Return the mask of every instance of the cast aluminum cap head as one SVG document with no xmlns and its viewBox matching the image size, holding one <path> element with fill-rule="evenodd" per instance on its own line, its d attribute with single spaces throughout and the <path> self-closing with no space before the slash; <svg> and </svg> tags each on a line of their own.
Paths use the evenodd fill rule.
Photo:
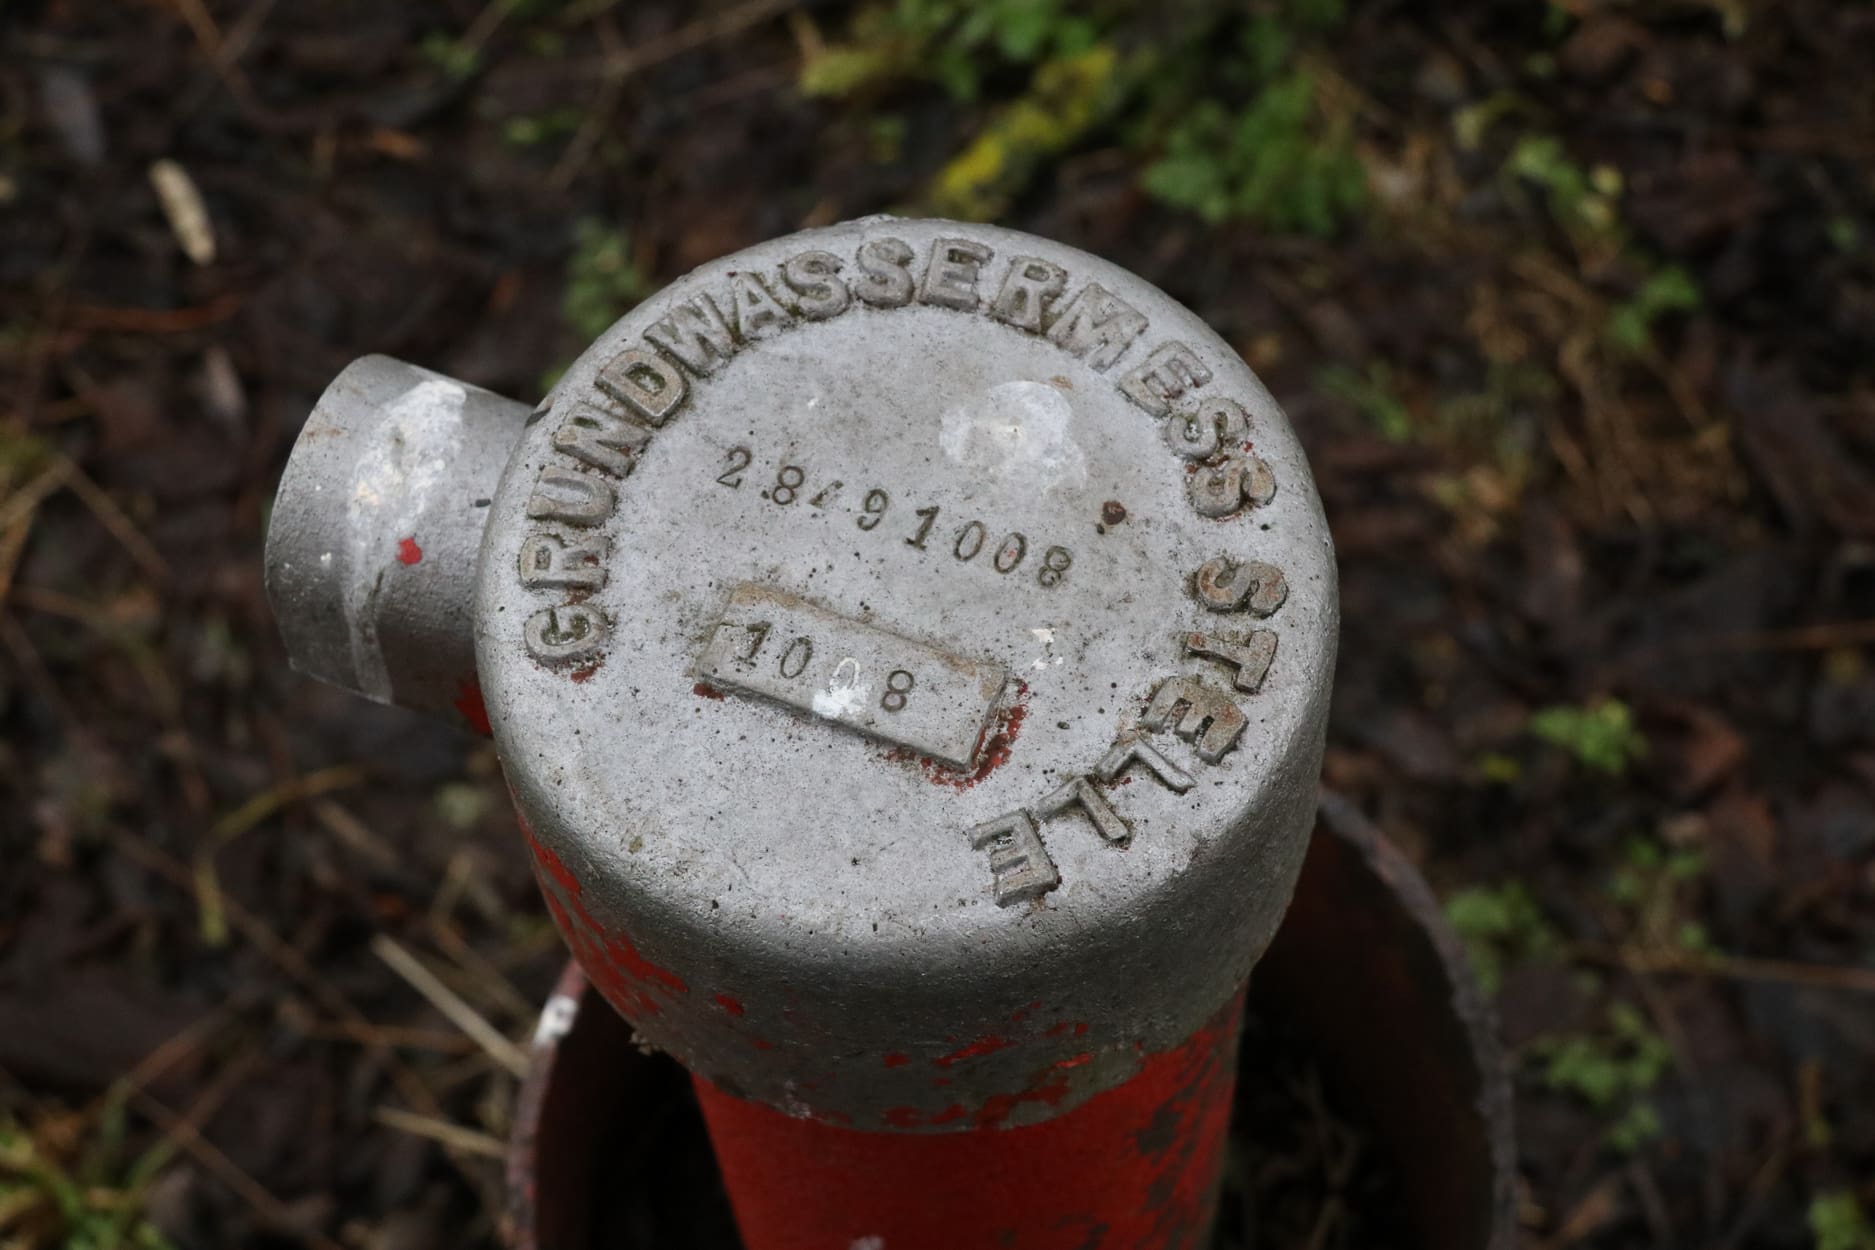
<svg viewBox="0 0 1875 1250">
<path fill-rule="evenodd" d="M 1300 446 L 1265 388 L 1224 341 L 1160 291 L 1094 256 L 1023 234 L 979 225 L 875 218 L 775 240 L 706 266 L 627 315 L 573 365 L 521 440 L 490 510 L 474 612 L 481 679 L 501 755 L 552 908 L 601 986 L 644 1036 L 723 1088 L 798 1113 L 865 1128 L 956 1129 L 1043 1119 L 1121 1081 L 1230 1004 L 1285 910 L 1311 825 L 1337 632 L 1331 543 Z"/>
</svg>

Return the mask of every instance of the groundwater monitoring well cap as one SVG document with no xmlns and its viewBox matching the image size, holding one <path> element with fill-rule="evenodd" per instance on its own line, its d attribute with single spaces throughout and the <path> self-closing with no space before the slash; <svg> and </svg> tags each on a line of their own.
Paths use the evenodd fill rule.
<svg viewBox="0 0 1875 1250">
<path fill-rule="evenodd" d="M 1266 389 L 1224 341 L 1160 291 L 1096 257 L 1008 229 L 877 217 L 772 241 L 703 267 L 625 316 L 573 365 L 523 435 L 489 511 L 473 618 L 480 675 L 498 746 L 551 906 L 608 996 L 648 1039 L 722 1087 L 794 1112 L 867 1128 L 948 1129 L 1044 1119 L 1125 1078 L 1229 1004 L 1284 912 L 1311 828 L 1337 628 L 1331 542 L 1300 446 Z"/>
</svg>

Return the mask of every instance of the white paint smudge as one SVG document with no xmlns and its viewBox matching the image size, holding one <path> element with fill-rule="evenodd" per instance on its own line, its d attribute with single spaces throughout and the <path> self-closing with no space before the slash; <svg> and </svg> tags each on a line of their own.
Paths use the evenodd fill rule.
<svg viewBox="0 0 1875 1250">
<path fill-rule="evenodd" d="M 947 458 L 979 474 L 1039 484 L 1044 491 L 1084 485 L 1088 478 L 1086 460 L 1069 431 L 1074 413 L 1069 399 L 1058 387 L 1040 382 L 1018 380 L 998 384 L 976 398 L 944 412 L 939 442 Z"/>
<path fill-rule="evenodd" d="M 782 1110 L 791 1117 L 798 1119 L 812 1119 L 814 1114 L 812 1107 L 798 1097 L 796 1083 L 791 1080 L 784 1082 L 782 1094 Z"/>
<path fill-rule="evenodd" d="M 873 1235 L 858 1238 L 851 1243 L 849 1250 L 885 1250 L 886 1246 L 885 1240 L 881 1236 Z"/>
<path fill-rule="evenodd" d="M 1056 631 L 1053 627 L 1031 628 L 1030 633 L 1041 644 L 1042 654 L 1031 663 L 1031 670 L 1043 671 L 1052 666 L 1060 666 L 1066 658 L 1055 653 L 1054 644 Z"/>
<path fill-rule="evenodd" d="M 360 692 L 379 702 L 392 702 L 392 684 L 378 640 L 378 603 L 383 579 L 395 565 L 399 541 L 415 535 L 416 522 L 429 506 L 430 496 L 448 480 L 448 468 L 463 443 L 463 414 L 468 394 L 462 385 L 445 378 L 428 378 L 387 405 L 372 433 L 372 445 L 357 461 L 346 506 L 350 544 L 345 603 L 354 671 Z"/>
<path fill-rule="evenodd" d="M 826 691 L 815 691 L 812 704 L 815 713 L 829 719 L 839 719 L 857 712 L 864 706 L 871 693 L 871 686 L 860 680 L 861 671 L 859 661 L 854 657 L 845 657 L 838 665 Z"/>
<path fill-rule="evenodd" d="M 569 1033 L 575 1021 L 577 1010 L 577 1002 L 567 995 L 553 995 L 543 1009 L 533 1036 L 533 1045 L 537 1047 L 555 1044 Z"/>
</svg>

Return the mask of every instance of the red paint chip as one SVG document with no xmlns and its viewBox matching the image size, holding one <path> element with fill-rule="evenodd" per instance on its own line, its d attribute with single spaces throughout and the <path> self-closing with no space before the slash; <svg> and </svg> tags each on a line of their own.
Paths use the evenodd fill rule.
<svg viewBox="0 0 1875 1250">
<path fill-rule="evenodd" d="M 405 537 L 399 541 L 397 559 L 406 566 L 419 564 L 423 557 L 423 553 L 421 548 L 413 537 Z"/>
<path fill-rule="evenodd" d="M 453 705 L 471 729 L 484 736 L 490 736 L 492 732 L 490 723 L 479 684 L 474 678 L 462 680 L 459 686 L 458 696 Z"/>
</svg>

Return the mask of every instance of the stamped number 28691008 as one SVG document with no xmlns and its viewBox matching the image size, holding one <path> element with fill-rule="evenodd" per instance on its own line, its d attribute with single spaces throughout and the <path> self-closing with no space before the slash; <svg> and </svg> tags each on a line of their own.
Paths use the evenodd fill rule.
<svg viewBox="0 0 1875 1250">
<path fill-rule="evenodd" d="M 973 519 L 954 529 L 940 527 L 941 508 L 933 505 L 907 510 L 900 504 L 896 511 L 909 519 L 893 525 L 904 530 L 904 544 L 920 551 L 948 548 L 953 559 L 968 565 L 987 553 L 986 565 L 1000 575 L 1011 575 L 1026 567 L 1033 569 L 1036 583 L 1045 588 L 1054 588 L 1064 582 L 1073 563 L 1073 553 L 1065 546 L 1051 545 L 1035 553 L 1028 535 L 1014 530 L 997 539 L 983 520 Z M 857 500 L 855 523 L 860 531 L 877 532 L 894 513 L 895 500 L 884 488 L 851 489 L 841 480 L 810 482 L 806 467 L 785 462 L 770 470 L 756 467 L 754 454 L 748 447 L 736 446 L 727 450 L 723 469 L 715 478 L 716 484 L 735 491 L 754 484 L 765 500 L 784 509 L 800 503 L 815 509 L 838 508 L 852 513 Z"/>
</svg>

